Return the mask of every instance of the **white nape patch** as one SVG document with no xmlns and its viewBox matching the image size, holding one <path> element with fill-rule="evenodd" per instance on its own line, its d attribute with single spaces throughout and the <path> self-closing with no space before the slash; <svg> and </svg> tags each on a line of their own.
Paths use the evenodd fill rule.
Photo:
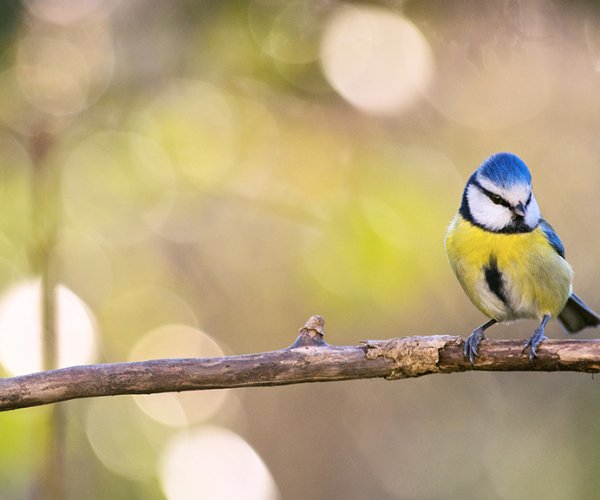
<svg viewBox="0 0 600 500">
<path fill-rule="evenodd" d="M 511 224 L 513 215 L 509 209 L 501 205 L 495 205 L 475 184 L 470 184 L 467 190 L 467 199 L 471 215 L 476 223 L 492 231 L 498 231 Z M 497 188 L 492 192 L 498 192 Z"/>
</svg>

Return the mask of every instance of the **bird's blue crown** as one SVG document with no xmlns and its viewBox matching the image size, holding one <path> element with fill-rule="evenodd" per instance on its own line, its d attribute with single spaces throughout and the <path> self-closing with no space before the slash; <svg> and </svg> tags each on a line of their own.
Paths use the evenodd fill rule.
<svg viewBox="0 0 600 500">
<path fill-rule="evenodd" d="M 503 188 L 509 188 L 517 184 L 524 184 L 531 185 L 531 175 L 527 166 L 519 157 L 511 153 L 502 152 L 494 154 L 484 161 L 478 170 L 479 175 L 483 176 L 495 184 Z"/>
</svg>

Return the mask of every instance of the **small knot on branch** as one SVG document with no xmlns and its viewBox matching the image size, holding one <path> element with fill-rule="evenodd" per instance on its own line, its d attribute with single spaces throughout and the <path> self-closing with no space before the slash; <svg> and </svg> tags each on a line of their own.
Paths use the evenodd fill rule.
<svg viewBox="0 0 600 500">
<path fill-rule="evenodd" d="M 324 324 L 325 322 L 322 316 L 318 315 L 313 315 L 308 319 L 303 327 L 299 330 L 299 334 L 297 338 L 290 348 L 294 348 L 306 346 L 324 346 L 328 344 L 323 340 L 324 332 Z"/>
</svg>

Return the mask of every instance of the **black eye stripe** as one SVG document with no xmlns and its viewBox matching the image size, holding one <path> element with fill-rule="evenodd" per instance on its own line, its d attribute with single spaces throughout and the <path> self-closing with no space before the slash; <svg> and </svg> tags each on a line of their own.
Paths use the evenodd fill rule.
<svg viewBox="0 0 600 500">
<path fill-rule="evenodd" d="M 489 197 L 494 204 L 502 205 L 505 206 L 509 206 L 507 202 L 500 196 L 496 194 L 493 194 L 489 195 Z"/>
<path fill-rule="evenodd" d="M 528 206 L 530 203 L 532 199 L 532 192 L 530 192 L 529 196 L 525 204 L 525 206 Z"/>
<path fill-rule="evenodd" d="M 511 205 L 504 199 L 500 196 L 486 189 L 477 182 L 473 182 L 481 191 L 483 193 L 495 204 L 501 205 L 508 208 L 511 208 Z"/>
</svg>

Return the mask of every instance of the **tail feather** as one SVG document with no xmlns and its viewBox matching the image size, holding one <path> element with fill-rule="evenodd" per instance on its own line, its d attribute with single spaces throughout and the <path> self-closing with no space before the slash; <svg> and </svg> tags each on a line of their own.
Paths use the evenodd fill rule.
<svg viewBox="0 0 600 500">
<path fill-rule="evenodd" d="M 576 333 L 587 327 L 596 327 L 600 325 L 600 316 L 589 308 L 585 303 L 574 294 L 571 294 L 562 312 L 559 314 L 558 319 L 569 333 Z"/>
</svg>

